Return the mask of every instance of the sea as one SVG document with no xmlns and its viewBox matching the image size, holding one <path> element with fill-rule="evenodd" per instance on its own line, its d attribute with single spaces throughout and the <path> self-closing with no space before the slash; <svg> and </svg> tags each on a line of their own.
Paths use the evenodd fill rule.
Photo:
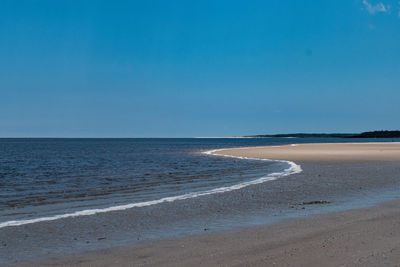
<svg viewBox="0 0 400 267">
<path fill-rule="evenodd" d="M 43 257 L 130 245 L 155 240 L 276 222 L 283 219 L 300 217 L 327 212 L 369 206 L 380 202 L 398 198 L 400 187 L 400 166 L 395 162 L 374 164 L 366 163 L 351 163 L 342 165 L 297 163 L 291 162 L 228 157 L 212 155 L 210 151 L 227 148 L 258 146 L 274 146 L 306 143 L 387 142 L 396 141 L 391 139 L 292 138 L 141 138 L 121 139 L 1 138 L 0 143 L 0 263 L 13 263 Z M 322 200 L 327 204 L 304 206 L 300 203 Z"/>
<path fill-rule="evenodd" d="M 237 189 L 237 185 L 249 183 L 272 173 L 283 173 L 288 167 L 288 162 L 274 161 L 246 160 L 209 155 L 207 151 L 225 148 L 323 142 L 351 142 L 363 140 L 328 138 L 172 138 L 92 139 L 72 139 L 24 138 L 12 139 L 2 138 L 0 142 L 0 228 L 9 226 L 67 217 L 85 215 L 147 205 L 156 205 L 164 201 L 172 201 L 184 198 L 194 198 L 201 194 L 216 194 Z"/>
</svg>

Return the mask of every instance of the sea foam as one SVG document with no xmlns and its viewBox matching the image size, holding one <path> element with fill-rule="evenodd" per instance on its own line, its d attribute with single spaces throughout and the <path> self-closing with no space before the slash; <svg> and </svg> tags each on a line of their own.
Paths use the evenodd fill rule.
<svg viewBox="0 0 400 267">
<path fill-rule="evenodd" d="M 299 173 L 302 171 L 301 166 L 294 163 L 294 162 L 282 160 L 275 160 L 255 158 L 244 157 L 219 154 L 213 154 L 227 149 L 217 149 L 201 152 L 208 155 L 220 156 L 243 159 L 256 160 L 275 162 L 285 162 L 290 166 L 281 172 L 275 172 L 251 181 L 248 181 L 229 186 L 216 188 L 214 189 L 195 192 L 185 194 L 176 196 L 162 198 L 157 200 L 148 201 L 114 206 L 106 208 L 94 209 L 90 209 L 63 214 L 23 220 L 13 220 L 0 223 L 0 228 L 30 224 L 41 222 L 52 221 L 60 219 L 82 216 L 86 216 L 115 211 L 127 210 L 127 209 L 144 207 L 173 201 L 182 200 L 208 195 L 227 192 L 240 189 L 252 185 L 263 183 L 269 181 L 275 180 L 279 178 L 293 174 Z"/>
</svg>

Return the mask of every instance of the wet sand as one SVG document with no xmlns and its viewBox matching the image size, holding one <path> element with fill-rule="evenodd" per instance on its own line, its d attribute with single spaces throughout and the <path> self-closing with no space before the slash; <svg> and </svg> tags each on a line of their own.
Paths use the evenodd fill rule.
<svg viewBox="0 0 400 267">
<path fill-rule="evenodd" d="M 184 237 L 145 242 L 137 245 L 97 250 L 90 252 L 70 254 L 66 256 L 45 257 L 41 260 L 30 262 L 18 262 L 18 266 L 51 266 L 55 265 L 76 266 L 270 266 L 379 266 L 383 265 L 397 266 L 400 261 L 400 201 L 396 200 L 369 207 L 382 201 L 400 198 L 400 143 L 383 143 L 381 144 L 324 144 L 272 147 L 263 147 L 217 151 L 216 153 L 246 157 L 252 157 L 293 160 L 303 168 L 303 172 L 268 183 L 243 189 L 225 194 L 217 194 L 204 200 L 193 198 L 192 203 L 167 203 L 154 210 L 154 214 L 161 214 L 163 209 L 183 216 L 182 221 L 189 222 L 191 217 L 195 221 L 209 211 L 211 215 L 221 211 L 223 217 L 241 213 L 252 221 L 258 218 L 249 216 L 245 211 L 250 210 L 255 214 L 262 215 L 266 218 L 277 216 L 279 212 L 294 215 L 279 219 L 279 223 L 271 224 L 267 220 L 259 226 L 246 227 L 201 234 L 194 234 Z M 65 236 L 74 236 L 73 224 L 82 229 L 87 221 L 88 227 L 92 227 L 94 221 L 87 218 L 82 218 L 72 224 L 67 221 L 25 226 L 29 232 L 43 233 L 39 236 L 43 239 L 47 228 L 62 224 L 69 227 Z M 112 215 L 123 226 L 123 220 L 133 222 L 136 210 L 129 213 L 116 213 Z M 0 233 L 9 236 L 16 236 L 24 231 L 9 228 Z M 194 213 L 199 202 L 207 205 L 207 210 L 203 209 L 201 215 Z M 203 229 L 213 231 L 213 225 L 201 224 L 207 226 Z M 158 220 L 168 220 L 167 212 L 163 218 Z M 101 217 L 110 215 L 100 215 L 97 220 L 104 221 Z M 12 244 L 7 246 L 12 252 Z M 110 238 L 106 232 L 101 234 Z M 14 245 L 23 245 L 17 241 Z"/>
<path fill-rule="evenodd" d="M 179 239 L 163 240 L 142 246 L 117 248 L 110 250 L 103 250 L 75 256 L 61 257 L 23 264 L 20 266 L 52 266 L 56 265 L 71 266 L 399 266 L 400 258 L 400 200 L 371 208 L 317 216 L 269 226 L 255 227 L 223 232 L 193 236 Z"/>
</svg>

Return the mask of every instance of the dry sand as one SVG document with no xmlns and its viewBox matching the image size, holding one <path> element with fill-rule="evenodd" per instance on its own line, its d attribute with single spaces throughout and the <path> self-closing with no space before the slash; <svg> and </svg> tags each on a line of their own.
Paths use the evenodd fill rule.
<svg viewBox="0 0 400 267">
<path fill-rule="evenodd" d="M 258 147 L 244 148 L 226 149 L 218 151 L 212 154 L 218 154 L 245 157 L 271 159 L 278 160 L 305 161 L 312 161 L 316 162 L 321 161 L 341 161 L 345 162 L 358 161 L 400 161 L 400 142 L 393 142 L 389 143 L 337 143 L 315 144 L 300 144 L 294 145 L 272 146 Z"/>
<path fill-rule="evenodd" d="M 23 266 L 50 266 L 54 265 L 75 266 L 400 266 L 400 201 L 396 200 L 373 207 L 333 213 L 298 219 L 293 219 L 272 225 L 244 228 L 240 229 L 151 242 L 141 245 L 103 250 L 72 256 L 60 257 L 27 263 L 19 263 Z M 295 146 L 265 147 L 223 150 L 215 153 L 239 156 L 290 160 L 314 163 L 335 161 L 347 166 L 354 161 L 370 161 L 377 165 L 382 161 L 400 161 L 400 143 L 372 143 L 370 144 L 304 144 Z"/>
</svg>

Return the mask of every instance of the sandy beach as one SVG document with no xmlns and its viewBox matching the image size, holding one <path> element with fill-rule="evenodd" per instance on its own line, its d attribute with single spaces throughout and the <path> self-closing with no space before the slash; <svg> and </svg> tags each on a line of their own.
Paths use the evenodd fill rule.
<svg viewBox="0 0 400 267">
<path fill-rule="evenodd" d="M 262 190 L 257 187 L 248 192 L 243 191 L 243 200 L 248 201 L 246 194 L 257 199 L 254 195 L 260 194 L 261 198 L 270 201 L 262 203 L 258 212 L 263 212 L 263 207 L 278 199 L 283 206 L 305 213 L 301 218 L 288 218 L 276 223 L 194 235 L 148 242 L 138 245 L 107 249 L 101 249 L 86 253 L 46 258 L 32 262 L 19 262 L 17 266 L 51 266 L 55 265 L 72 266 L 260 266 L 399 266 L 400 258 L 400 201 L 396 200 L 374 205 L 387 199 L 396 199 L 399 195 L 400 165 L 400 143 L 355 143 L 353 144 L 307 144 L 270 147 L 261 147 L 219 150 L 215 154 L 255 158 L 290 160 L 302 166 L 304 172 L 277 181 L 268 185 L 283 189 L 269 192 L 266 184 Z M 365 207 L 349 206 L 346 211 L 337 211 L 316 215 L 307 212 L 317 206 L 336 201 L 341 194 L 349 198 L 366 198 Z M 370 195 L 376 197 L 369 205 Z"/>
<path fill-rule="evenodd" d="M 400 201 L 396 201 L 370 208 L 317 216 L 269 226 L 248 228 L 231 231 L 193 236 L 179 239 L 165 240 L 148 244 L 144 246 L 125 247 L 65 257 L 60 257 L 17 265 L 18 266 L 52 266 L 56 265 L 69 266 L 399 266 L 400 258 Z"/>
<path fill-rule="evenodd" d="M 243 157 L 258 158 L 278 160 L 303 161 L 312 162 L 330 161 L 341 162 L 351 162 L 374 161 L 378 162 L 385 161 L 400 161 L 400 142 L 392 142 L 390 143 L 341 143 L 319 144 L 300 144 L 280 146 L 273 146 L 246 148 L 234 149 L 226 149 L 213 153 L 215 154 L 236 156 Z"/>
</svg>

